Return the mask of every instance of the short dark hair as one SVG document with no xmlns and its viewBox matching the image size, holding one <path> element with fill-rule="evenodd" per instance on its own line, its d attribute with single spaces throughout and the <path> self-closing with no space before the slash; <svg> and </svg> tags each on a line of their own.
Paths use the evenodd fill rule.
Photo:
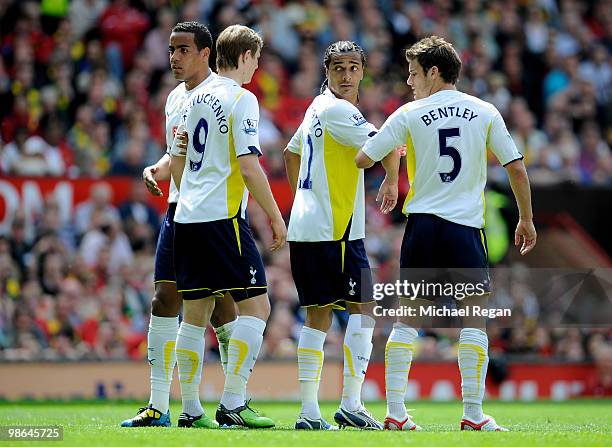
<svg viewBox="0 0 612 447">
<path fill-rule="evenodd" d="M 212 36 L 210 32 L 206 26 L 199 22 L 193 21 L 187 22 L 180 22 L 175 25 L 172 29 L 172 33 L 177 33 L 181 32 L 186 33 L 190 33 L 194 34 L 194 39 L 198 52 L 205 48 L 209 48 L 212 52 L 213 41 Z"/>
<path fill-rule="evenodd" d="M 242 25 L 231 25 L 222 31 L 217 40 L 216 45 L 217 54 L 216 58 L 217 70 L 226 69 L 238 68 L 240 56 L 250 50 L 253 57 L 263 46 L 263 38 L 257 32 L 250 28 Z"/>
<path fill-rule="evenodd" d="M 452 44 L 437 36 L 430 36 L 420 40 L 406 50 L 405 56 L 408 61 L 417 60 L 422 67 L 426 74 L 432 66 L 437 66 L 441 76 L 447 83 L 456 84 L 462 65 L 460 58 Z"/>
<path fill-rule="evenodd" d="M 366 62 L 366 55 L 363 49 L 356 43 L 352 41 L 338 41 L 331 44 L 327 47 L 325 51 L 323 60 L 325 68 L 329 69 L 330 64 L 333 57 L 346 53 L 357 52 L 361 56 L 361 60 L 363 68 L 365 68 Z M 321 94 L 328 85 L 328 79 L 326 78 L 320 88 Z"/>
</svg>

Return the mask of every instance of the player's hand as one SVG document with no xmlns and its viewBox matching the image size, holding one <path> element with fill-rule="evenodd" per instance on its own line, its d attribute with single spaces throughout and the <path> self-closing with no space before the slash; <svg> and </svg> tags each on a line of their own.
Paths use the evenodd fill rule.
<svg viewBox="0 0 612 447">
<path fill-rule="evenodd" d="M 186 154 L 187 150 L 188 142 L 189 141 L 187 131 L 183 130 L 182 131 L 178 131 L 175 138 L 177 138 L 177 146 L 181 153 L 182 153 Z"/>
<path fill-rule="evenodd" d="M 398 185 L 397 181 L 393 182 L 389 181 L 386 176 L 380 187 L 376 200 L 377 202 L 381 202 L 380 210 L 383 214 L 387 214 L 392 211 L 395 207 L 397 203 L 398 197 Z"/>
<path fill-rule="evenodd" d="M 402 157 L 406 155 L 407 151 L 406 145 L 401 145 L 403 146 L 399 146 L 395 149 L 400 157 Z"/>
<path fill-rule="evenodd" d="M 273 235 L 273 241 L 270 247 L 270 251 L 275 251 L 283 247 L 286 241 L 287 237 L 287 229 L 284 220 L 280 216 L 271 221 L 271 227 Z"/>
<path fill-rule="evenodd" d="M 151 194 L 155 196 L 163 196 L 163 193 L 159 187 L 157 182 L 155 179 L 155 175 L 159 168 L 154 165 L 145 168 L 142 175 L 144 183 Z"/>
<path fill-rule="evenodd" d="M 525 255 L 534 248 L 536 244 L 537 235 L 532 219 L 526 219 L 520 218 L 516 228 L 515 235 L 515 247 L 522 243 L 520 250 L 520 255 Z"/>
</svg>

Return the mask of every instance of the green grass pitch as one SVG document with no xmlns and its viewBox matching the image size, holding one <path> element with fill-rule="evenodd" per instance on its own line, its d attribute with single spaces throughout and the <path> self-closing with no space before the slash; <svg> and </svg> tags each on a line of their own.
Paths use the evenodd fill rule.
<svg viewBox="0 0 612 447">
<path fill-rule="evenodd" d="M 179 429 L 174 426 L 180 411 L 180 404 L 173 404 L 171 408 L 173 428 L 119 428 L 120 421 L 134 415 L 139 403 L 84 402 L 54 403 L 0 403 L 0 425 L 60 425 L 64 427 L 64 441 L 54 443 L 59 446 L 109 447 L 114 446 L 139 447 L 162 446 L 168 447 L 239 446 L 343 447 L 372 446 L 461 446 L 495 447 L 552 446 L 612 446 L 612 400 L 593 401 L 514 403 L 486 403 L 485 411 L 495 417 L 498 422 L 510 429 L 511 433 L 479 433 L 458 431 L 462 405 L 458 402 L 448 403 L 416 402 L 410 405 L 414 419 L 424 428 L 423 432 L 364 432 L 350 429 L 334 432 L 298 432 L 292 429 L 299 409 L 298 403 L 261 402 L 252 404 L 262 413 L 277 420 L 277 428 L 269 430 L 213 430 Z M 382 419 L 386 410 L 383 402 L 366 404 L 374 415 Z M 331 422 L 337 403 L 324 403 L 321 407 L 324 416 Z M 2 441 L 0 445 L 14 445 L 19 446 L 48 444 L 48 442 Z M 205 404 L 207 414 L 214 415 L 214 404 Z"/>
</svg>

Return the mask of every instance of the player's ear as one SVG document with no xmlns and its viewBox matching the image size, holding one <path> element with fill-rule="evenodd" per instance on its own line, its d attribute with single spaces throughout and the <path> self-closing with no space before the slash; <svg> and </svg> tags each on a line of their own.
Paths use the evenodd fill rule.
<svg viewBox="0 0 612 447">
<path fill-rule="evenodd" d="M 201 56 L 208 58 L 210 55 L 211 51 L 209 47 L 206 47 L 201 50 L 200 51 Z"/>
</svg>

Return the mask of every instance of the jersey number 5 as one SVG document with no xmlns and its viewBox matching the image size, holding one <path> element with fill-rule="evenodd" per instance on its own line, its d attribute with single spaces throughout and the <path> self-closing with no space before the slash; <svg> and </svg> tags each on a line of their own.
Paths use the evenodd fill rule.
<svg viewBox="0 0 612 447">
<path fill-rule="evenodd" d="M 192 172 L 196 172 L 200 170 L 202 166 L 205 148 L 207 139 L 208 131 L 208 125 L 207 121 L 203 118 L 201 118 L 198 123 L 194 131 L 192 142 L 195 152 L 200 155 L 199 161 L 189 160 L 190 164 L 189 167 Z M 200 141 L 200 134 L 202 130 L 204 131 L 203 142 Z"/>
<path fill-rule="evenodd" d="M 450 128 L 446 129 L 438 129 L 439 137 L 439 149 L 440 157 L 446 156 L 451 158 L 453 162 L 453 169 L 449 172 L 439 172 L 439 175 L 443 183 L 449 183 L 455 180 L 459 173 L 462 165 L 460 153 L 455 147 L 447 145 L 447 139 L 460 136 L 459 128 Z"/>
</svg>

